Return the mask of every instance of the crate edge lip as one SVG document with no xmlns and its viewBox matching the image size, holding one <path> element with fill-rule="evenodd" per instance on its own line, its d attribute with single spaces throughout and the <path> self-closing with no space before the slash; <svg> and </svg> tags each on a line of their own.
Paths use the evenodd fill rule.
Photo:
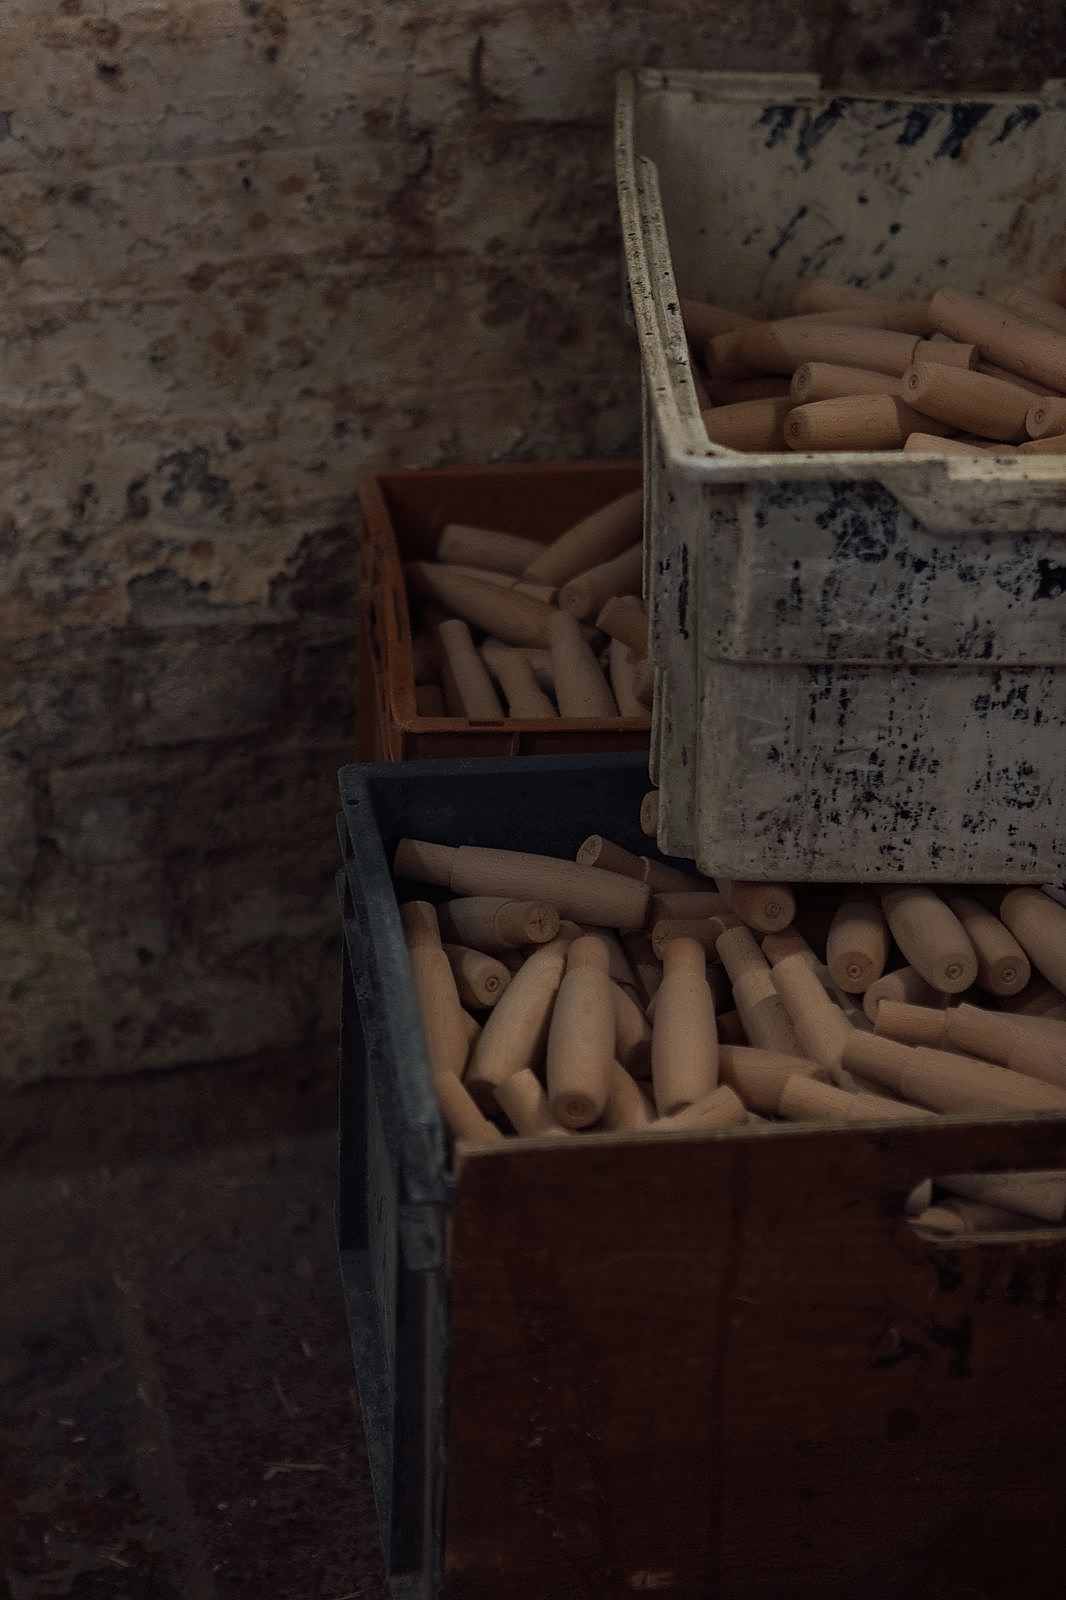
<svg viewBox="0 0 1066 1600">
<path fill-rule="evenodd" d="M 386 1054 L 394 1060 L 411 1059 L 413 1071 L 377 1085 L 387 1101 L 381 1113 L 397 1142 L 395 1157 L 403 1178 L 402 1204 L 437 1207 L 447 1202 L 448 1192 L 443 1124 L 433 1091 L 428 1056 L 420 1024 L 413 1014 L 405 1020 L 396 1007 L 382 1007 L 379 1022 L 389 1040 Z M 390 868 L 384 854 L 374 813 L 371 784 L 356 763 L 356 773 L 346 766 L 339 775 L 350 774 L 348 781 L 340 784 L 340 798 L 351 852 L 343 865 L 353 903 L 353 920 L 365 949 L 369 950 L 382 986 L 394 991 L 410 987 L 402 929 Z M 372 896 L 382 900 L 381 914 L 392 938 L 377 944 L 365 936 L 365 907 Z M 384 772 L 405 773 L 408 764 L 384 764 Z M 356 962 L 351 959 L 353 983 L 356 977 Z"/>
<path fill-rule="evenodd" d="M 677 92 L 713 94 L 716 99 L 755 100 L 776 92 L 795 100 L 832 98 L 841 100 L 926 105 L 932 102 L 949 104 L 986 103 L 991 105 L 1041 102 L 1047 110 L 1061 107 L 1066 96 L 1066 77 L 1049 77 L 1034 91 L 983 90 L 980 86 L 944 93 L 910 90 L 874 90 L 859 86 L 837 85 L 830 88 L 819 73 L 739 71 L 687 68 L 626 67 L 616 72 L 616 86 L 627 82 L 645 88 Z"/>
</svg>

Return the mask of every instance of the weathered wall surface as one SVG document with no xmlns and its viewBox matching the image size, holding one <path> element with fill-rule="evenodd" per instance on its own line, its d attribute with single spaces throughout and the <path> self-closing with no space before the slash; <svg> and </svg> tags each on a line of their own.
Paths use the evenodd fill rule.
<svg viewBox="0 0 1066 1600">
<path fill-rule="evenodd" d="M 896 5 L 850 0 L 720 5 L 711 0 L 451 0 L 27 0 L 4 0 L 0 87 L 0 1005 L 0 1075 L 10 1080 L 162 1067 L 298 1042 L 333 1024 L 335 950 L 331 896 L 333 770 L 352 750 L 353 477 L 362 463 L 609 453 L 633 442 L 637 407 L 632 354 L 620 323 L 609 127 L 613 69 L 626 62 L 818 71 L 850 85 L 1040 83 L 1061 61 L 1061 22 L 1051 3 Z"/>
</svg>

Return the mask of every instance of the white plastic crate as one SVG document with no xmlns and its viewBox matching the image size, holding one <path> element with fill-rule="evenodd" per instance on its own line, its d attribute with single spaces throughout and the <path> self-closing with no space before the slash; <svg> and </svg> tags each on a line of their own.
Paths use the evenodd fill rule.
<svg viewBox="0 0 1066 1600">
<path fill-rule="evenodd" d="M 1066 824 L 1066 458 L 923 458 L 894 454 L 740 454 L 709 444 L 701 423 L 678 306 L 678 293 L 755 313 L 784 314 L 802 278 L 823 275 L 906 297 L 949 283 L 969 290 L 1062 265 L 1066 250 L 1058 188 L 1066 162 L 1066 95 L 1057 83 L 1033 99 L 826 96 L 814 79 L 650 72 L 619 79 L 616 167 L 630 291 L 645 377 L 646 573 L 657 687 L 652 769 L 660 788 L 660 844 L 668 853 L 695 857 L 703 871 L 730 877 L 1035 883 L 1061 875 Z"/>
</svg>

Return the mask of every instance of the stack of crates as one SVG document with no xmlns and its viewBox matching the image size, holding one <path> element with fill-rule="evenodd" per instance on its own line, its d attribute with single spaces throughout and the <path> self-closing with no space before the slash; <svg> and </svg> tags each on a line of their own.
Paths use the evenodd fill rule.
<svg viewBox="0 0 1066 1600">
<path fill-rule="evenodd" d="M 1061 1592 L 1061 1352 L 1056 1317 L 1066 1253 L 1061 1234 L 994 1235 L 932 1248 L 907 1226 L 904 1199 L 928 1174 L 1063 1166 L 1063 1123 L 1054 1115 L 859 1127 L 807 1126 L 512 1140 L 451 1156 L 438 1112 L 390 867 L 401 837 L 570 856 L 591 832 L 647 853 L 637 819 L 647 782 L 646 727 L 468 723 L 417 715 L 403 560 L 431 557 L 444 522 L 478 522 L 544 540 L 638 481 L 639 466 L 602 465 L 373 474 L 363 485 L 361 752 L 378 760 L 341 771 L 339 896 L 345 944 L 338 1233 L 358 1383 L 391 1590 L 397 1600 L 614 1600 L 655 1589 L 688 1600 L 870 1600 Z M 1023 198 L 1057 182 L 1066 142 L 1066 107 L 1057 99 L 960 101 L 826 97 L 812 80 L 653 72 L 620 80 L 617 174 L 632 303 L 644 371 L 645 586 L 657 683 L 651 759 L 660 794 L 660 849 L 718 877 L 811 880 L 1038 882 L 1058 875 L 1065 826 L 1066 478 L 1053 458 L 911 460 L 898 456 L 739 456 L 710 447 L 700 424 L 677 292 L 751 311 L 784 309 L 799 278 L 817 273 L 901 291 L 981 286 L 988 272 L 1057 266 L 1054 208 Z M 441 892 L 401 882 L 398 897 Z"/>
</svg>

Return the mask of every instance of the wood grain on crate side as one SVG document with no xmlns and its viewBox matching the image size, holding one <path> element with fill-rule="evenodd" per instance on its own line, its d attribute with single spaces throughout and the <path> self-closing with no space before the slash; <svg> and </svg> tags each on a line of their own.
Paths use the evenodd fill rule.
<svg viewBox="0 0 1066 1600">
<path fill-rule="evenodd" d="M 606 1600 L 653 1588 L 691 1599 L 780 1600 L 780 1596 L 901 1599 L 932 1583 L 939 1595 L 1060 1593 L 1063 1491 L 1053 1464 L 1066 1415 L 1058 1296 L 1066 1265 L 1063 1232 L 959 1249 L 922 1242 L 902 1218 L 905 1194 L 929 1172 L 1061 1163 L 1066 1157 L 1066 1125 L 1045 1119 L 832 1133 L 687 1135 L 679 1138 L 528 1142 L 468 1157 L 460 1168 L 452 1237 L 452 1315 L 445 1591 L 451 1600 L 532 1600 L 554 1592 L 575 1600 Z"/>
</svg>

